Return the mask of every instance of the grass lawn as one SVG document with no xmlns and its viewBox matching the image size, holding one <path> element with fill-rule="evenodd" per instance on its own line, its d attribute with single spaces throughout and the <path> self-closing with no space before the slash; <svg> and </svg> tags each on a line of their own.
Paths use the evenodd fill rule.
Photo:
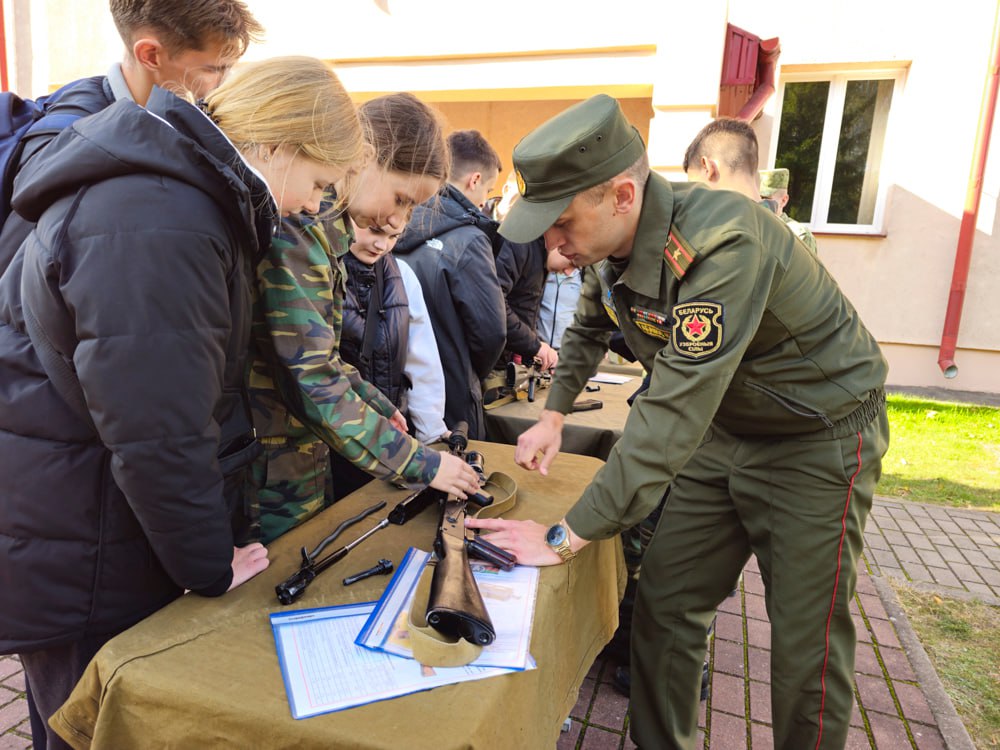
<svg viewBox="0 0 1000 750">
<path fill-rule="evenodd" d="M 935 401 L 890 393 L 887 407 L 890 426 L 890 447 L 883 461 L 883 474 L 876 491 L 879 495 L 941 505 L 1000 511 L 1000 408 Z"/>
<path fill-rule="evenodd" d="M 890 447 L 883 461 L 883 474 L 876 491 L 879 495 L 933 504 L 1000 511 L 1000 408 L 945 402 L 891 393 L 888 398 Z M 913 628 L 977 748 L 1000 748 L 1000 664 L 996 645 L 1000 640 L 1000 609 L 980 602 L 950 599 L 911 588 L 898 580 L 890 579 Z"/>
<path fill-rule="evenodd" d="M 901 582 L 890 579 L 911 624 L 924 648 L 976 747 L 982 750 L 1000 748 L 1000 665 L 996 645 L 1000 639 L 1000 609 L 981 603 L 950 599 L 914 589 Z"/>
</svg>

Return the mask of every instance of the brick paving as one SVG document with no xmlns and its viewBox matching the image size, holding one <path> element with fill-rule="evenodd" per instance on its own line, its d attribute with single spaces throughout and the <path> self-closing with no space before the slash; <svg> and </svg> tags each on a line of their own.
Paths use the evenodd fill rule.
<svg viewBox="0 0 1000 750">
<path fill-rule="evenodd" d="M 858 632 L 855 672 L 855 708 L 847 744 L 848 750 L 975 750 L 885 578 L 894 577 L 916 587 L 954 597 L 973 597 L 1000 607 L 1000 513 L 945 508 L 877 498 L 865 532 L 866 548 L 852 609 Z M 737 594 L 722 603 L 710 649 L 711 680 L 709 697 L 702 705 L 700 725 L 704 750 L 748 750 L 772 747 L 769 686 L 770 630 L 764 607 L 762 582 L 754 560 L 750 561 Z M 628 736 L 628 701 L 611 687 L 615 663 L 599 658 L 587 676 L 569 720 L 569 730 L 561 735 L 556 750 L 627 750 L 635 747 Z M 23 750 L 31 745 L 24 691 L 24 674 L 16 657 L 0 655 L 0 750 Z"/>
</svg>

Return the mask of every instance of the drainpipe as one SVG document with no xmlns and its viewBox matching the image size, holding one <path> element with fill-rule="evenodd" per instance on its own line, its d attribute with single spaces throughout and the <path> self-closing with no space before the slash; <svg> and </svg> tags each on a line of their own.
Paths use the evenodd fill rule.
<svg viewBox="0 0 1000 750">
<path fill-rule="evenodd" d="M 751 97 L 743 106 L 735 117 L 750 123 L 758 117 L 767 101 L 775 91 L 775 73 L 780 50 L 779 37 L 759 41 L 758 57 L 755 89 Z"/>
<path fill-rule="evenodd" d="M 989 70 L 983 97 L 975 143 L 973 160 L 958 240 L 952 280 L 939 353 L 938 365 L 946 378 L 954 378 L 959 371 L 954 359 L 968 276 L 986 165 L 1000 81 L 1000 6 L 995 19 Z"/>
<path fill-rule="evenodd" d="M 6 35 L 4 15 L 4 7 L 3 0 L 0 0 L 0 91 L 9 91 Z"/>
</svg>

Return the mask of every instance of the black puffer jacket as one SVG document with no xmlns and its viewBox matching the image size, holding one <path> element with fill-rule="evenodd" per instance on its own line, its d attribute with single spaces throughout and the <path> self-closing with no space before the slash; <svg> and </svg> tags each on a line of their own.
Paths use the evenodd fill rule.
<svg viewBox="0 0 1000 750">
<path fill-rule="evenodd" d="M 15 210 L 36 224 L 0 283 L 0 654 L 59 645 L 88 635 L 116 633 L 166 604 L 187 588 L 209 595 L 221 594 L 230 586 L 233 543 L 218 459 L 221 427 L 240 408 L 249 329 L 251 262 L 262 242 L 269 241 L 274 206 L 262 181 L 252 176 L 222 133 L 196 108 L 156 88 L 145 109 L 123 100 L 65 130 L 24 167 L 15 185 Z M 48 340 L 75 370 L 97 433 L 69 407 L 47 377 L 24 326 L 22 305 L 33 313 Z"/>
<path fill-rule="evenodd" d="M 529 360 L 536 355 L 541 345 L 541 340 L 536 331 L 540 306 L 547 273 L 546 268 L 547 253 L 543 237 L 529 243 L 515 243 L 505 240 L 496 258 L 497 276 L 506 301 L 507 337 L 506 348 L 509 353 L 517 354 Z"/>
<path fill-rule="evenodd" d="M 498 224 L 479 211 L 459 190 L 448 184 L 440 194 L 416 208 L 406 230 L 394 250 L 414 271 L 423 289 L 443 366 L 446 391 L 445 423 L 451 430 L 461 421 L 467 422 L 471 439 L 485 439 L 481 379 L 488 375 L 503 349 L 506 337 L 505 305 L 497 278 L 492 246 Z"/>
<path fill-rule="evenodd" d="M 363 378 L 374 385 L 398 408 L 405 411 L 405 393 L 411 386 L 404 374 L 409 333 L 409 301 L 396 260 L 391 254 L 384 255 L 373 265 L 365 265 L 351 253 L 346 253 L 343 258 L 347 270 L 346 289 L 343 311 L 343 326 L 340 345 L 341 359 L 357 368 Z M 378 307 L 379 311 L 370 363 L 361 362 L 369 302 L 375 287 L 376 265 L 381 265 L 383 273 L 383 295 Z"/>
</svg>

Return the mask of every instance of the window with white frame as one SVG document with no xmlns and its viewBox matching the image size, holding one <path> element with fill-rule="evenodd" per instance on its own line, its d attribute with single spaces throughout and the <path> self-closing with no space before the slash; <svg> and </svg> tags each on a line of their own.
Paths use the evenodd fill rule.
<svg viewBox="0 0 1000 750">
<path fill-rule="evenodd" d="M 800 73 L 783 76 L 780 99 L 780 112 L 775 119 L 776 132 L 772 138 L 771 164 L 789 169 L 789 200 L 784 210 L 794 219 L 809 225 L 814 232 L 882 233 L 886 186 L 881 171 L 892 102 L 898 91 L 903 71 L 864 72 L 852 71 L 848 73 Z"/>
</svg>

